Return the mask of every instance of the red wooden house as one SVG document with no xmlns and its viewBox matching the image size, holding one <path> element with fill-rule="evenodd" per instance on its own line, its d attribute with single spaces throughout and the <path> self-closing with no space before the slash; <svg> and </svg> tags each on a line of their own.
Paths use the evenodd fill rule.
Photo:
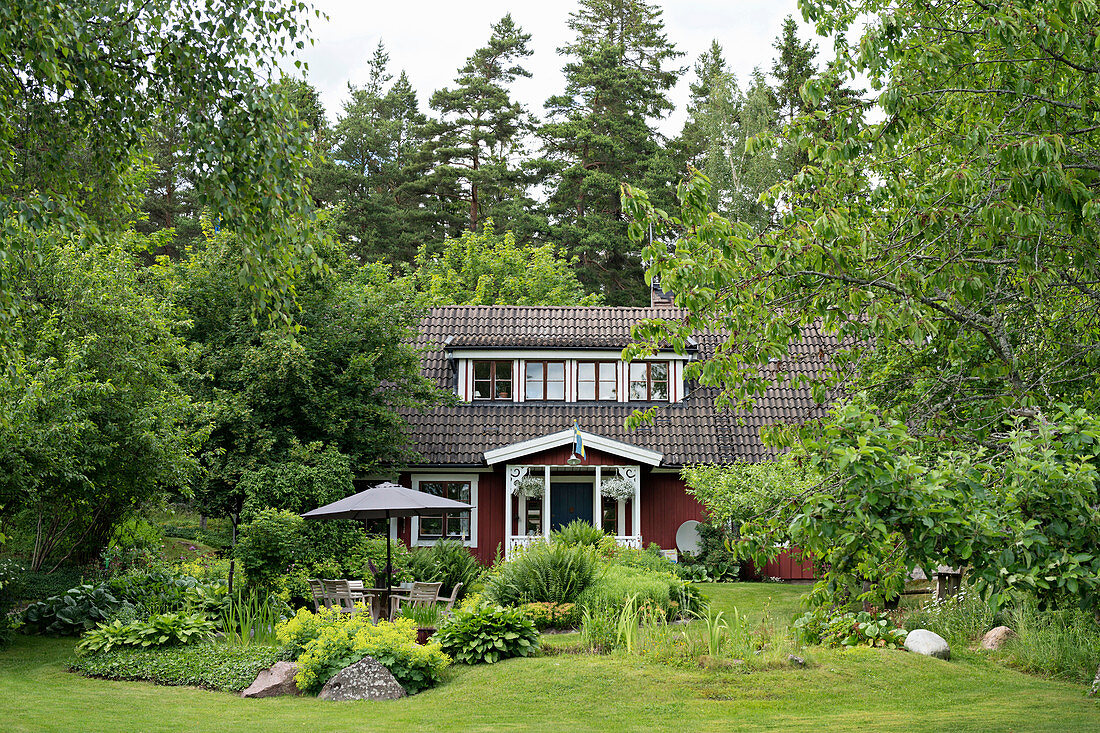
<svg viewBox="0 0 1100 733">
<path fill-rule="evenodd" d="M 684 521 L 703 519 L 702 507 L 686 490 L 679 471 L 684 465 L 762 459 L 770 454 L 758 437 L 760 426 L 782 420 L 803 420 L 821 413 L 806 389 L 772 388 L 749 413 L 719 412 L 714 405 L 715 392 L 684 381 L 684 366 L 691 360 L 705 357 L 717 339 L 700 336 L 685 355 L 665 349 L 645 361 L 623 362 L 620 351 L 631 342 L 630 326 L 643 318 L 676 314 L 670 307 L 499 307 L 448 307 L 432 309 L 420 324 L 424 374 L 456 392 L 462 404 L 403 414 L 420 461 L 400 477 L 403 485 L 466 501 L 475 507 L 470 513 L 408 520 L 401 533 L 411 545 L 428 545 L 445 536 L 462 540 L 484 563 L 491 563 L 500 547 L 505 554 L 577 518 L 613 533 L 622 544 L 676 549 L 676 532 Z M 623 423 L 635 409 L 659 405 L 656 421 L 631 432 Z M 782 578 L 808 577 L 808 564 L 786 561 L 771 567 Z M 576 453 L 574 424 L 578 427 L 585 455 Z M 613 483 L 618 495 L 608 496 Z"/>
</svg>

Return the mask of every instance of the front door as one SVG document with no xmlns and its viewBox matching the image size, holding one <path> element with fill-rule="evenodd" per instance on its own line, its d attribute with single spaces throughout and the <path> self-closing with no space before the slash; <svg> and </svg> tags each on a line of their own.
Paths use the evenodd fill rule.
<svg viewBox="0 0 1100 733">
<path fill-rule="evenodd" d="M 593 516 L 593 483 L 552 483 L 550 498 L 551 530 L 556 530 L 577 519 L 581 519 L 588 524 L 592 524 Z"/>
</svg>

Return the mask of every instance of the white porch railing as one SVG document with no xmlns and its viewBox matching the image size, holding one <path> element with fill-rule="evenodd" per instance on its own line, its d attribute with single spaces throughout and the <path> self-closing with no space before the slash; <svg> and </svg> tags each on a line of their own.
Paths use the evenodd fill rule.
<svg viewBox="0 0 1100 733">
<path fill-rule="evenodd" d="M 505 547 L 505 560 L 511 559 L 517 550 L 523 549 L 535 542 L 544 541 L 547 539 L 540 535 L 513 535 L 508 537 Z M 618 545 L 638 549 L 643 549 L 641 536 L 615 536 L 615 540 Z"/>
</svg>

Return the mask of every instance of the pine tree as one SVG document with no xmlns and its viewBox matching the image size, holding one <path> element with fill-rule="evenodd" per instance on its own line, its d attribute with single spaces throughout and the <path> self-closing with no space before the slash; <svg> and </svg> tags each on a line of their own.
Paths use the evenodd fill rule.
<svg viewBox="0 0 1100 733">
<path fill-rule="evenodd" d="M 624 181 L 648 186 L 669 172 L 653 122 L 673 109 L 667 94 L 684 70 L 665 67 L 681 55 L 664 34 L 661 10 L 641 0 L 582 0 L 579 8 L 571 14 L 569 24 L 577 36 L 558 52 L 572 58 L 564 67 L 566 86 L 564 93 L 550 98 L 546 104 L 550 120 L 541 130 L 549 175 L 547 182 L 552 191 L 548 206 L 553 235 L 569 256 L 579 258 L 579 277 L 588 290 L 603 293 L 608 303 L 615 305 L 637 305 L 649 302 L 639 254 L 626 235 L 627 222 L 621 208 L 619 185 Z"/>
<path fill-rule="evenodd" d="M 431 126 L 430 158 L 433 168 L 424 181 L 426 188 L 448 204 L 462 204 L 450 207 L 469 231 L 477 231 L 484 218 L 492 217 L 502 224 L 509 226 L 503 202 L 525 194 L 528 176 L 515 163 L 524 154 L 523 139 L 532 126 L 522 105 L 511 99 L 508 87 L 516 78 L 532 76 L 519 62 L 533 53 L 528 46 L 531 36 L 523 32 L 508 14 L 492 26 L 488 43 L 474 52 L 459 71 L 453 88 L 440 89 L 431 96 L 430 105 L 440 116 Z"/>
<path fill-rule="evenodd" d="M 813 43 L 800 41 L 797 36 L 797 25 L 792 16 L 787 16 L 784 20 L 780 35 L 772 45 L 778 53 L 772 64 L 772 75 L 776 81 L 774 91 L 778 111 L 784 124 L 789 124 L 797 117 L 812 110 L 812 105 L 804 101 L 800 91 L 803 84 L 816 73 L 814 61 L 818 49 Z"/>
<path fill-rule="evenodd" d="M 711 182 L 711 208 L 726 215 L 731 212 L 735 181 L 732 158 L 737 138 L 739 117 L 743 101 L 734 76 L 727 68 L 722 48 L 714 39 L 709 49 L 701 54 L 694 67 L 696 79 L 690 86 L 690 99 L 687 111 L 688 118 L 680 135 L 670 146 L 670 152 L 676 164 L 678 174 L 684 177 L 692 167 L 705 174 Z"/>
<path fill-rule="evenodd" d="M 420 242 L 433 235 L 433 215 L 424 205 L 424 199 L 418 181 L 424 171 L 419 152 L 425 141 L 426 118 L 420 111 L 415 91 L 404 72 L 391 84 L 392 76 L 388 71 L 389 56 L 380 40 L 371 60 L 367 83 L 361 87 L 349 86 L 350 96 L 335 127 L 332 157 L 337 166 L 326 202 L 343 205 L 338 228 L 356 254 L 365 259 L 387 258 L 393 261 L 412 261 Z"/>
</svg>

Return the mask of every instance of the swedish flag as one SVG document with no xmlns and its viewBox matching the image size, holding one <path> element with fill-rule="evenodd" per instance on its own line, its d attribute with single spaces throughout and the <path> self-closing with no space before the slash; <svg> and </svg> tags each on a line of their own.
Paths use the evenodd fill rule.
<svg viewBox="0 0 1100 733">
<path fill-rule="evenodd" d="M 585 450 L 583 442 L 583 438 L 577 421 L 574 421 L 573 431 L 574 433 L 574 444 L 573 453 L 578 455 L 582 458 L 586 458 Z"/>
</svg>

